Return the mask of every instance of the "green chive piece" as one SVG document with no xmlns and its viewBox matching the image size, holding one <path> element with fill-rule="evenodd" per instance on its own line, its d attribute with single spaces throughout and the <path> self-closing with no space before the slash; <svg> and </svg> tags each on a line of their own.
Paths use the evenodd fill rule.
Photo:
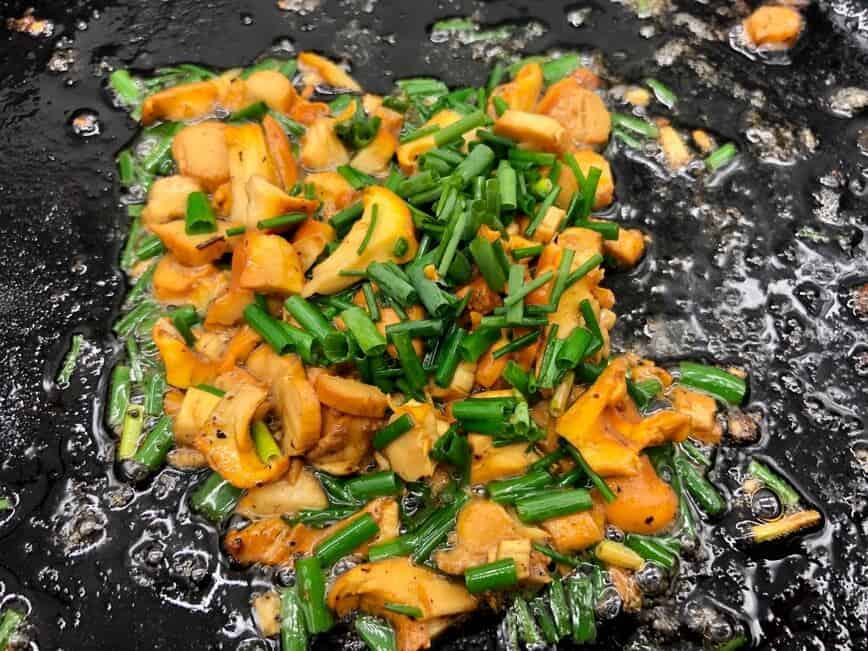
<svg viewBox="0 0 868 651">
<path fill-rule="evenodd" d="M 174 446 L 174 437 L 171 418 L 164 414 L 157 422 L 148 433 L 135 453 L 132 458 L 152 471 L 158 469 L 164 462 L 169 451 Z"/>
<path fill-rule="evenodd" d="M 372 208 L 370 220 L 367 230 L 357 250 L 357 255 L 362 255 L 366 249 L 376 228 L 378 216 L 378 204 L 374 204 Z"/>
<path fill-rule="evenodd" d="M 354 621 L 354 626 L 356 631 L 371 651 L 397 651 L 397 645 L 395 632 L 391 625 L 381 619 L 368 615 L 357 615 Z"/>
<path fill-rule="evenodd" d="M 213 523 L 219 524 L 223 522 L 234 509 L 243 494 L 243 490 L 237 488 L 225 480 L 217 472 L 212 472 L 210 476 L 201 484 L 191 496 L 190 503 L 193 510 L 201 514 Z"/>
<path fill-rule="evenodd" d="M 260 221 L 256 224 L 259 230 L 277 230 L 305 221 L 308 217 L 306 213 L 288 213 Z"/>
<path fill-rule="evenodd" d="M 496 113 L 498 117 L 502 116 L 509 108 L 508 104 L 502 97 L 496 96 L 491 99 Z"/>
<path fill-rule="evenodd" d="M 418 619 L 423 617 L 423 612 L 420 608 L 413 606 L 403 604 L 391 603 L 387 603 L 383 606 L 387 610 L 413 618 Z"/>
<path fill-rule="evenodd" d="M 215 232 L 217 230 L 216 217 L 212 209 L 207 196 L 204 192 L 191 192 L 187 197 L 185 224 L 185 232 L 189 235 L 196 235 Z"/>
<path fill-rule="evenodd" d="M 133 457 L 138 447 L 144 424 L 144 411 L 142 407 L 134 404 L 129 404 L 124 415 L 121 434 L 117 449 L 117 456 L 119 460 L 129 459 Z"/>
<path fill-rule="evenodd" d="M 734 143 L 726 143 L 712 152 L 705 160 L 705 165 L 710 172 L 715 172 L 728 165 L 738 154 L 738 150 Z"/>
<path fill-rule="evenodd" d="M 308 651 L 308 638 L 304 620 L 303 610 L 298 596 L 294 588 L 284 588 L 281 592 L 281 608 L 280 612 L 281 624 L 281 651 Z"/>
<path fill-rule="evenodd" d="M 478 234 L 471 243 L 469 247 L 470 252 L 488 286 L 494 291 L 498 293 L 502 291 L 507 279 L 506 275 L 498 260 L 493 246 L 490 241 Z"/>
<path fill-rule="evenodd" d="M 630 115 L 619 113 L 611 113 L 611 119 L 613 127 L 620 127 L 638 134 L 647 138 L 657 138 L 659 135 L 659 130 L 657 126 L 645 120 Z"/>
<path fill-rule="evenodd" d="M 272 460 L 281 456 L 280 449 L 274 439 L 266 424 L 261 421 L 256 421 L 251 428 L 251 434 L 257 454 L 261 462 L 266 465 L 270 465 Z"/>
<path fill-rule="evenodd" d="M 358 547 L 376 536 L 379 532 L 379 527 L 370 513 L 365 513 L 339 529 L 318 543 L 314 549 L 315 556 L 323 567 L 329 567 L 342 558 L 350 554 Z"/>
<path fill-rule="evenodd" d="M 410 335 L 406 332 L 390 332 L 389 336 L 397 351 L 400 364 L 404 371 L 404 378 L 412 389 L 416 391 L 420 391 L 424 388 L 426 380 L 426 375 L 423 367 L 413 346 Z"/>
<path fill-rule="evenodd" d="M 315 635 L 329 630 L 335 622 L 325 602 L 325 579 L 320 561 L 316 555 L 308 558 L 302 558 L 295 561 L 296 579 L 296 589 L 308 632 Z"/>
<path fill-rule="evenodd" d="M 488 591 L 501 590 L 514 586 L 518 581 L 515 561 L 511 557 L 467 569 L 464 573 L 466 587 L 471 594 L 476 594 Z"/>
<path fill-rule="evenodd" d="M 365 356 L 381 355 L 385 350 L 387 344 L 385 338 L 379 331 L 374 322 L 363 309 L 353 306 L 341 312 L 341 317 L 355 340 L 358 344 Z"/>
<path fill-rule="evenodd" d="M 543 493 L 522 497 L 516 501 L 515 508 L 520 520 L 525 523 L 533 523 L 574 513 L 589 510 L 592 506 L 592 500 L 587 490 L 581 489 L 568 489 L 556 491 L 547 491 Z"/>
<path fill-rule="evenodd" d="M 228 122 L 241 122 L 246 121 L 259 122 L 269 112 L 266 103 L 262 101 L 257 101 L 230 114 L 228 118 Z"/>
<path fill-rule="evenodd" d="M 680 455 L 676 455 L 674 462 L 675 469 L 681 481 L 702 509 L 712 516 L 718 515 L 726 509 L 726 500 L 708 479 L 701 474 L 687 459 Z"/>
<path fill-rule="evenodd" d="M 671 89 L 660 81 L 653 78 L 649 78 L 645 80 L 645 84 L 653 91 L 658 101 L 670 109 L 674 107 L 677 102 L 677 97 Z"/>
<path fill-rule="evenodd" d="M 748 467 L 748 473 L 760 480 L 770 490 L 775 493 L 784 505 L 789 506 L 794 506 L 798 504 L 800 500 L 800 496 L 796 491 L 788 482 L 773 471 L 767 466 L 755 459 L 752 459 Z"/>
<path fill-rule="evenodd" d="M 478 110 L 445 127 L 442 128 L 434 134 L 434 140 L 437 147 L 441 147 L 451 143 L 459 139 L 466 133 L 485 124 L 489 120 L 482 110 Z"/>
<path fill-rule="evenodd" d="M 535 342 L 539 337 L 541 331 L 535 330 L 513 340 L 509 343 L 493 351 L 492 355 L 494 359 L 498 359 L 503 356 L 523 349 Z"/>
<path fill-rule="evenodd" d="M 377 450 L 383 449 L 409 431 L 413 428 L 413 421 L 410 415 L 405 413 L 378 431 L 373 438 L 373 447 Z"/>
<path fill-rule="evenodd" d="M 74 334 L 70 341 L 70 345 L 61 368 L 56 377 L 56 382 L 59 386 L 68 384 L 76 368 L 82 345 L 84 338 L 82 334 Z"/>
<path fill-rule="evenodd" d="M 606 483 L 590 466 L 584 458 L 580 451 L 567 440 L 562 437 L 561 441 L 567 452 L 592 482 L 606 502 L 610 503 L 616 500 L 616 495 Z"/>
<path fill-rule="evenodd" d="M 704 392 L 709 394 L 718 400 L 727 404 L 738 405 L 743 402 L 747 389 L 747 384 L 744 379 L 722 370 L 714 367 L 690 362 L 683 362 L 679 365 L 680 371 L 680 383 L 684 385 Z"/>
</svg>

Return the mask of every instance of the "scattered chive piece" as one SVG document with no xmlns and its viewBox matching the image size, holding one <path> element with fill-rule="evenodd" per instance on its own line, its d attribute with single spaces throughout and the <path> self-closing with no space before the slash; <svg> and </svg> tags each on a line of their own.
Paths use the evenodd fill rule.
<svg viewBox="0 0 868 651">
<path fill-rule="evenodd" d="M 228 228 L 225 232 L 226 237 L 232 237 L 242 235 L 246 232 L 246 226 L 236 226 Z"/>
<path fill-rule="evenodd" d="M 585 355 L 588 356 L 592 355 L 602 348 L 603 341 L 602 332 L 595 314 L 589 300 L 584 298 L 580 303 L 580 311 L 585 322 L 585 326 L 592 334 L 594 338 L 586 351 Z"/>
<path fill-rule="evenodd" d="M 303 213 L 288 213 L 271 218 L 259 221 L 257 224 L 257 228 L 261 230 L 274 230 L 299 223 L 308 219 L 307 214 Z"/>
<path fill-rule="evenodd" d="M 769 489 L 774 492 L 783 504 L 787 506 L 794 506 L 798 504 L 800 500 L 800 496 L 787 481 L 782 478 L 767 466 L 755 459 L 751 459 L 748 468 L 748 472 L 761 481 Z"/>
<path fill-rule="evenodd" d="M 553 205 L 561 190 L 560 186 L 555 185 L 538 207 L 535 215 L 525 230 L 525 236 L 531 237 L 544 219 L 548 211 Z"/>
<path fill-rule="evenodd" d="M 308 639 L 302 607 L 298 596 L 294 588 L 285 588 L 280 592 L 281 598 L 280 620 L 281 624 L 281 651 L 308 651 Z"/>
<path fill-rule="evenodd" d="M 493 501 L 502 504 L 512 504 L 521 496 L 548 486 L 552 483 L 552 476 L 546 469 L 537 469 L 519 477 L 510 479 L 490 481 L 486 486 L 486 490 Z"/>
<path fill-rule="evenodd" d="M 726 143 L 712 152 L 704 161 L 706 166 L 709 171 L 714 172 L 726 166 L 735 158 L 738 153 L 737 147 L 732 143 Z"/>
<path fill-rule="evenodd" d="M 747 389 L 747 385 L 744 379 L 715 367 L 689 362 L 681 362 L 679 366 L 680 370 L 680 383 L 684 385 L 704 392 L 727 404 L 738 405 L 743 402 Z"/>
<path fill-rule="evenodd" d="M 610 503 L 616 500 L 616 496 L 609 486 L 605 482 L 588 464 L 579 450 L 568 441 L 562 437 L 562 442 L 568 453 L 591 481 L 603 497 L 606 502 Z"/>
<path fill-rule="evenodd" d="M 434 135 L 434 139 L 436 147 L 441 147 L 459 139 L 466 133 L 476 128 L 484 125 L 488 119 L 482 110 L 478 110 L 439 130 Z"/>
<path fill-rule="evenodd" d="M 373 447 L 377 450 L 381 450 L 386 447 L 392 442 L 413 428 L 413 421 L 409 414 L 405 413 L 378 431 L 373 438 Z"/>
<path fill-rule="evenodd" d="M 687 455 L 690 459 L 696 463 L 710 467 L 712 464 L 710 458 L 697 448 L 697 447 L 691 440 L 686 439 L 678 444 L 678 448 Z M 652 396 L 663 389 L 658 380 L 654 379 L 644 381 L 656 383 L 655 392 Z M 642 383 L 635 383 L 636 386 Z M 628 385 L 628 392 L 630 388 Z"/>
<path fill-rule="evenodd" d="M 399 237 L 395 241 L 392 252 L 395 257 L 401 258 L 408 252 L 409 246 L 407 239 L 403 237 Z"/>
<path fill-rule="evenodd" d="M 170 317 L 173 324 L 181 335 L 188 346 L 194 346 L 196 339 L 192 332 L 192 327 L 199 322 L 199 317 L 194 307 L 190 306 L 183 306 L 172 311 Z"/>
<path fill-rule="evenodd" d="M 512 257 L 517 260 L 539 256 L 544 247 L 541 243 L 537 245 L 517 248 L 512 250 Z"/>
<path fill-rule="evenodd" d="M 639 382 L 635 382 L 628 379 L 627 384 L 627 388 L 628 392 L 640 410 L 644 410 L 649 405 L 656 395 L 658 395 L 662 389 L 661 383 L 653 377 Z M 700 454 L 697 449 L 696 453 Z"/>
<path fill-rule="evenodd" d="M 165 247 L 159 237 L 153 234 L 143 237 L 139 247 L 136 251 L 136 259 L 139 261 L 147 260 L 162 254 L 165 250 Z"/>
<path fill-rule="evenodd" d="M 410 132 L 401 137 L 399 141 L 402 145 L 435 133 L 440 130 L 440 126 L 433 124 L 427 126 L 421 127 Z"/>
<path fill-rule="evenodd" d="M 195 386 L 196 389 L 209 393 L 218 397 L 223 397 L 226 392 L 218 388 L 208 384 L 200 384 Z"/>
<path fill-rule="evenodd" d="M 642 148 L 642 142 L 635 138 L 629 133 L 623 129 L 615 127 L 612 131 L 612 136 L 622 142 L 629 147 L 637 150 Z"/>
<path fill-rule="evenodd" d="M 215 232 L 217 230 L 216 217 L 212 209 L 207 196 L 204 192 L 198 191 L 196 192 L 191 192 L 187 197 L 185 223 L 185 232 L 189 235 L 197 235 Z"/>
<path fill-rule="evenodd" d="M 269 112 L 266 103 L 262 101 L 258 101 L 231 113 L 227 120 L 231 122 L 250 121 L 258 122 Z"/>
<path fill-rule="evenodd" d="M 296 580 L 296 589 L 304 616 L 307 631 L 314 635 L 329 630 L 335 622 L 325 602 L 325 579 L 318 556 L 312 556 L 295 560 Z"/>
<path fill-rule="evenodd" d="M 66 385 L 70 380 L 75 370 L 79 358 L 84 337 L 80 334 L 74 334 L 70 341 L 70 345 L 62 366 L 56 377 L 56 383 L 59 385 Z"/>
<path fill-rule="evenodd" d="M 554 275 L 552 271 L 547 271 L 526 284 L 524 284 L 520 290 L 514 294 L 510 293 L 505 300 L 503 304 L 507 307 L 523 300 L 526 296 L 535 291 L 550 280 Z"/>
<path fill-rule="evenodd" d="M 494 351 L 493 350 L 492 356 L 494 359 L 498 359 L 503 356 L 523 349 L 530 345 L 539 338 L 541 331 L 539 330 L 534 330 L 513 340 L 509 343 Z"/>
<path fill-rule="evenodd" d="M 496 113 L 498 117 L 502 116 L 509 108 L 508 103 L 502 98 L 498 96 L 492 97 L 492 102 Z"/>
<path fill-rule="evenodd" d="M 404 378 L 412 389 L 418 391 L 422 390 L 426 381 L 426 375 L 424 370 L 413 345 L 410 335 L 406 332 L 391 332 L 389 336 L 397 351 L 400 364 L 404 371 Z"/>
<path fill-rule="evenodd" d="M 136 451 L 132 458 L 152 471 L 158 469 L 163 463 L 174 442 L 174 436 L 172 428 L 172 420 L 164 414 L 148 433 Z"/>
<path fill-rule="evenodd" d="M 548 491 L 519 498 L 514 505 L 519 518 L 523 523 L 533 523 L 574 513 L 589 510 L 592 506 L 592 500 L 587 490 L 581 489 L 565 489 L 567 490 Z"/>
<path fill-rule="evenodd" d="M 138 405 L 132 404 L 128 406 L 124 415 L 122 429 L 117 449 L 117 456 L 119 460 L 129 459 L 134 455 L 138 447 L 139 441 L 143 430 L 144 420 L 144 411 L 142 407 Z"/>
<path fill-rule="evenodd" d="M 213 522 L 218 524 L 223 522 L 233 510 L 243 494 L 243 490 L 237 488 L 225 480 L 217 472 L 212 472 L 210 476 L 201 484 L 191 496 L 190 500 L 191 508 Z"/>
<path fill-rule="evenodd" d="M 659 130 L 657 126 L 645 120 L 630 115 L 619 113 L 612 113 L 611 118 L 613 127 L 620 127 L 648 138 L 657 138 L 659 135 Z"/>
<path fill-rule="evenodd" d="M 336 167 L 337 171 L 354 189 L 358 190 L 377 183 L 377 180 L 373 177 L 358 170 L 347 164 Z"/>
<path fill-rule="evenodd" d="M 561 298 L 569 283 L 570 270 L 575 255 L 575 251 L 571 249 L 565 249 L 562 254 L 559 262 L 556 279 L 551 289 L 549 299 L 549 304 L 556 310 Z"/>
<path fill-rule="evenodd" d="M 342 527 L 318 543 L 314 549 L 315 557 L 319 559 L 322 567 L 329 567 L 342 558 L 352 553 L 355 549 L 375 536 L 379 533 L 379 527 L 370 513 L 365 513 Z"/>
<path fill-rule="evenodd" d="M 417 607 L 403 604 L 387 603 L 383 606 L 387 610 L 413 618 L 418 619 L 423 617 L 423 611 Z"/>
<path fill-rule="evenodd" d="M 566 287 L 569 287 L 582 278 L 603 262 L 603 257 L 600 253 L 595 253 L 572 272 L 569 275 L 566 282 Z"/>
<path fill-rule="evenodd" d="M 270 465 L 272 460 L 281 456 L 280 450 L 266 424 L 261 421 L 256 421 L 251 428 L 252 437 L 257 454 L 261 462 L 266 465 Z"/>
<path fill-rule="evenodd" d="M 357 250 L 357 255 L 362 255 L 369 243 L 377 224 L 378 214 L 378 204 L 374 204 L 372 208 L 370 221 L 364 237 Z"/>
<path fill-rule="evenodd" d="M 675 566 L 676 560 L 676 555 L 655 538 L 648 536 L 643 536 L 631 533 L 626 535 L 624 543 L 628 548 L 636 552 L 643 558 L 670 570 Z"/>
<path fill-rule="evenodd" d="M 253 303 L 245 307 L 243 314 L 247 324 L 251 326 L 276 353 L 281 355 L 289 351 L 292 347 L 292 343 L 280 323 L 259 306 Z"/>
<path fill-rule="evenodd" d="M 3 611 L 3 615 L 0 619 L 0 649 L 5 649 L 9 648 L 9 641 L 25 619 L 25 615 L 17 610 L 10 607 L 8 607 Z"/>
<path fill-rule="evenodd" d="M 550 558 L 558 563 L 566 565 L 570 567 L 577 567 L 581 564 L 576 558 L 559 552 L 550 547 L 537 542 L 533 542 L 532 546 L 535 550 Z"/>
<path fill-rule="evenodd" d="M 478 234 L 471 243 L 469 247 L 470 252 L 489 288 L 496 292 L 501 292 L 507 279 L 506 275 L 497 258 L 493 247 L 490 241 Z"/>
<path fill-rule="evenodd" d="M 681 481 L 702 509 L 712 516 L 718 515 L 726 509 L 726 501 L 716 488 L 685 458 L 677 454 L 674 459 L 675 469 Z"/>
<path fill-rule="evenodd" d="M 355 617 L 354 623 L 354 627 L 356 631 L 371 651 L 397 651 L 396 633 L 390 624 L 378 618 L 372 616 L 360 614 Z M 289 651 L 296 651 L 294 648 Z M 301 648 L 297 651 L 304 651 Z"/>
<path fill-rule="evenodd" d="M 651 78 L 645 79 L 645 84 L 654 92 L 655 96 L 660 103 L 671 109 L 677 102 L 677 97 L 673 91 L 667 86 L 658 80 Z"/>
<path fill-rule="evenodd" d="M 488 591 L 500 590 L 514 586 L 518 581 L 515 561 L 511 557 L 467 569 L 464 573 L 466 587 L 471 594 L 476 594 Z"/>
<path fill-rule="evenodd" d="M 330 224 L 335 230 L 339 236 L 343 236 L 358 219 L 362 216 L 364 209 L 363 203 L 360 201 L 353 204 L 333 215 L 329 221 Z"/>
</svg>

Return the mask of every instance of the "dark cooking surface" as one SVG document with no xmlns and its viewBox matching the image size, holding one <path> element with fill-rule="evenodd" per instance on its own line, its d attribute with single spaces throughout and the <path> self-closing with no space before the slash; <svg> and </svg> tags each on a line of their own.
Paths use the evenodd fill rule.
<svg viewBox="0 0 868 651">
<path fill-rule="evenodd" d="M 368 88 L 386 91 L 385 75 L 436 74 L 451 83 L 484 79 L 484 65 L 468 61 L 469 49 L 432 45 L 425 28 L 440 16 L 463 16 L 478 8 L 485 23 L 532 16 L 549 27 L 544 36 L 528 41 L 531 52 L 559 45 L 602 50 L 613 74 L 637 81 L 653 70 L 653 53 L 677 37 L 691 48 L 657 74 L 679 92 L 682 124 L 706 124 L 751 153 L 751 161 L 713 190 L 682 180 L 656 184 L 648 168 L 619 155 L 614 164 L 623 221 L 644 227 L 655 239 L 640 268 L 608 280 L 618 299 L 617 341 L 663 360 L 690 356 L 744 365 L 751 373 L 750 411 L 760 416 L 762 439 L 755 447 L 723 447 L 711 477 L 733 495 L 748 454 L 767 453 L 825 515 L 825 529 L 780 547 L 750 551 L 737 541 L 737 514 L 729 517 L 669 601 L 645 618 L 658 629 L 657 645 L 701 646 L 700 638 L 678 622 L 688 601 L 739 616 L 759 644 L 772 648 L 865 648 L 868 643 L 868 444 L 864 430 L 868 409 L 868 288 L 859 308 L 852 289 L 868 282 L 868 175 L 868 119 L 832 117 L 825 104 L 830 93 L 845 86 L 868 87 L 868 29 L 858 36 L 857 3 L 844 1 L 808 8 L 809 29 L 786 68 L 751 62 L 721 41 L 700 42 L 684 19 L 662 18 L 650 39 L 638 36 L 640 22 L 620 5 L 595 1 L 585 27 L 571 27 L 562 2 L 494 2 L 486 6 L 413 0 L 327 0 L 318 14 L 279 11 L 274 1 L 2 2 L 2 17 L 20 16 L 28 5 L 57 24 L 50 38 L 0 32 L 0 492 L 19 502 L 13 516 L 0 511 L 0 600 L 16 594 L 29 600 L 34 638 L 42 649 L 258 649 L 247 602 L 251 591 L 266 584 L 255 573 L 230 570 L 219 555 L 216 534 L 186 512 L 184 496 L 191 478 L 166 469 L 146 492 L 133 493 L 105 470 L 112 454 L 93 408 L 104 370 L 116 354 L 107 333 L 125 284 L 115 264 L 126 226 L 117 202 L 112 155 L 133 134 L 132 124 L 101 95 L 102 62 L 146 68 L 186 61 L 225 67 L 249 62 L 261 51 L 287 37 L 296 47 L 352 57 L 356 77 Z M 73 331 L 86 334 L 85 362 L 62 393 L 51 380 Z M 494 647 L 492 631 L 481 616 L 443 641 L 449 648 Z M 623 618 L 600 635 L 606 648 L 625 647 L 653 631 Z M 97 110 L 101 134 L 86 138 L 74 134 L 68 122 L 77 109 Z M 724 30 L 734 21 L 695 2 L 681 2 L 713 29 Z M 67 72 L 46 71 L 58 45 L 75 58 Z M 789 165 L 758 164 L 758 154 L 788 160 Z"/>
</svg>

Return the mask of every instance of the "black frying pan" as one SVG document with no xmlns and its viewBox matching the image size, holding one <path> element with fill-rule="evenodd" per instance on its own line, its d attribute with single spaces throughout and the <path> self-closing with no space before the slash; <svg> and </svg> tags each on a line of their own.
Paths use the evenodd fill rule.
<svg viewBox="0 0 868 651">
<path fill-rule="evenodd" d="M 622 617 L 601 630 L 599 647 L 624 648 L 642 641 L 654 646 L 701 647 L 703 626 L 741 626 L 765 648 L 865 648 L 867 631 L 865 419 L 868 414 L 868 298 L 854 299 L 854 290 L 868 282 L 866 255 L 866 167 L 867 120 L 831 117 L 825 104 L 832 89 L 868 85 L 868 56 L 855 2 L 827 2 L 807 9 L 809 28 L 785 67 L 745 59 L 722 40 L 701 40 L 676 16 L 640 21 L 622 6 L 595 0 L 584 27 L 569 26 L 563 1 L 470 3 L 372 0 L 326 0 L 310 15 L 278 10 L 274 1 L 79 2 L 2 2 L 3 18 L 18 17 L 33 3 L 36 15 L 55 21 L 52 37 L 0 32 L 0 464 L 0 490 L 18 503 L 13 515 L 0 514 L 0 598 L 26 600 L 33 639 L 43 649 L 148 649 L 265 648 L 256 638 L 247 605 L 250 591 L 266 584 L 262 575 L 228 568 L 219 552 L 217 533 L 190 516 L 183 505 L 191 478 L 168 469 L 143 493 L 116 482 L 99 416 L 105 371 L 117 353 L 109 328 L 126 286 L 116 263 L 126 228 L 113 171 L 113 154 L 132 136 L 135 126 L 108 104 L 102 88 L 105 64 L 146 68 L 186 61 L 222 68 L 249 63 L 262 51 L 282 41 L 353 59 L 355 76 L 369 89 L 387 91 L 388 78 L 431 73 L 454 84 L 484 80 L 485 68 L 468 49 L 430 44 L 427 28 L 436 18 L 478 12 L 485 23 L 534 19 L 548 27 L 544 36 L 528 41 L 528 52 L 558 46 L 602 51 L 613 76 L 635 81 L 652 72 L 678 91 L 681 123 L 708 126 L 749 153 L 744 166 L 710 190 L 681 179 L 660 184 L 645 166 L 620 155 L 614 162 L 622 222 L 645 228 L 655 239 L 642 266 L 607 281 L 618 297 L 617 344 L 666 361 L 689 356 L 746 365 L 751 372 L 751 411 L 758 419 L 762 436 L 756 445 L 722 447 L 711 477 L 738 502 L 736 469 L 752 454 L 768 454 L 826 516 L 823 530 L 773 547 L 752 549 L 737 541 L 738 509 L 713 530 L 677 588 L 639 619 Z M 443 648 L 494 648 L 494 617 L 478 616 L 437 643 Z M 714 32 L 724 33 L 744 8 L 737 2 L 681 3 Z M 52 380 L 73 332 L 87 335 L 84 363 L 67 389 L 56 387 Z M 75 136 L 69 122 L 80 108 L 98 113 L 99 135 Z M 688 46 L 672 65 L 655 72 L 652 55 L 676 39 Z M 788 165 L 758 164 L 781 142 Z M 338 632 L 320 644 L 324 649 L 345 642 Z"/>
</svg>

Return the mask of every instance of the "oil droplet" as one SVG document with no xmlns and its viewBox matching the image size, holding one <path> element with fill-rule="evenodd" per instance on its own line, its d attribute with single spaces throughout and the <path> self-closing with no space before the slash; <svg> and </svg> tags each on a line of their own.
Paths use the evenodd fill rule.
<svg viewBox="0 0 868 651">
<path fill-rule="evenodd" d="M 568 11 L 566 17 L 568 22 L 572 27 L 577 28 L 582 27 L 587 22 L 592 10 L 589 8 L 578 8 Z"/>
<path fill-rule="evenodd" d="M 91 137 L 100 134 L 100 126 L 98 113 L 91 109 L 79 109 L 73 113 L 70 124 L 74 133 L 79 136 L 84 137 Z"/>
<path fill-rule="evenodd" d="M 252 15 L 248 13 L 242 13 L 240 16 L 242 24 L 246 26 L 253 25 L 254 19 Z"/>
</svg>

